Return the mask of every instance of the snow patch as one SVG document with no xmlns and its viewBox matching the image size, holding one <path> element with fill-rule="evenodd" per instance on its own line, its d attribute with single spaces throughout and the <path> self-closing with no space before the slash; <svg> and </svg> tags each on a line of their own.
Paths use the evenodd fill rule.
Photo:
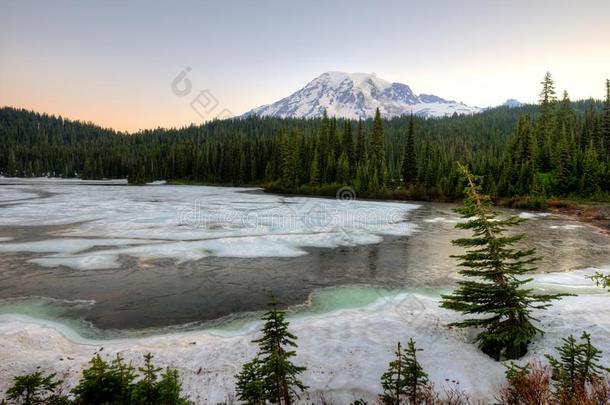
<svg viewBox="0 0 610 405">
<path fill-rule="evenodd" d="M 459 380 L 460 388 L 470 393 L 475 401 L 493 402 L 498 389 L 504 382 L 505 366 L 484 355 L 471 343 L 469 334 L 445 326 L 460 317 L 456 313 L 440 308 L 438 299 L 410 294 L 401 294 L 375 302 L 367 307 L 291 319 L 290 329 L 298 336 L 297 362 L 308 367 L 302 381 L 310 387 L 310 392 L 323 392 L 326 399 L 338 403 L 347 403 L 361 396 L 368 401 L 374 401 L 381 389 L 379 380 L 392 356 L 397 340 L 406 341 L 412 336 L 422 350 L 419 359 L 437 388 L 443 388 L 446 379 Z M 140 362 L 143 353 L 152 352 L 158 365 L 176 367 L 179 371 L 186 391 L 197 403 L 216 403 L 224 400 L 234 391 L 234 377 L 243 363 L 255 355 L 257 348 L 251 341 L 258 336 L 259 322 L 254 322 L 231 335 L 220 336 L 208 331 L 181 333 L 152 337 L 103 341 L 84 339 L 62 325 L 21 316 L 0 315 L 0 357 L 6 360 L 0 363 L 0 390 L 5 389 L 13 376 L 34 371 L 39 366 L 65 374 L 68 384 L 76 384 L 79 371 L 100 347 L 104 348 L 102 355 L 110 359 L 119 352 L 129 361 Z M 607 363 L 610 359 L 610 302 L 608 294 L 592 296 L 567 297 L 556 303 L 548 310 L 535 313 L 546 333 L 534 342 L 527 356 L 518 362 L 522 364 L 533 358 L 544 360 L 543 353 L 554 353 L 562 338 L 570 334 L 579 335 L 585 329 L 593 335 L 595 345 L 603 351 L 602 361 Z"/>
</svg>

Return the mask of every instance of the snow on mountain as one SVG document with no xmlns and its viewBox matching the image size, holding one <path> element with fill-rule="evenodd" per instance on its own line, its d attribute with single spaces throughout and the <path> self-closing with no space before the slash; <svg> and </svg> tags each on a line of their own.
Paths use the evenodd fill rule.
<svg viewBox="0 0 610 405">
<path fill-rule="evenodd" d="M 519 101 L 515 99 L 511 98 L 508 98 L 503 104 L 503 106 L 506 106 L 512 108 L 520 107 L 524 104 Z"/>
<path fill-rule="evenodd" d="M 288 96 L 274 103 L 256 108 L 244 114 L 244 116 L 252 115 L 282 117 L 303 117 L 308 118 L 321 116 L 325 110 L 329 116 L 341 117 L 355 119 L 365 119 L 373 116 L 376 108 L 380 109 L 382 116 L 387 117 L 398 116 L 411 113 L 427 117 L 440 117 L 455 114 L 471 114 L 483 111 L 481 108 L 468 106 L 460 102 L 444 99 L 435 95 L 425 94 L 416 95 L 408 85 L 400 83 L 391 83 L 378 77 L 374 74 L 334 72 L 326 72 L 313 80 L 303 88 Z"/>
</svg>

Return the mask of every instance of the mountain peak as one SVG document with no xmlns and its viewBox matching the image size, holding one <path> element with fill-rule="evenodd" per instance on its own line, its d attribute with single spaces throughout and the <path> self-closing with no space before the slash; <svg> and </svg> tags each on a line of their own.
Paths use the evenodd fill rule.
<svg viewBox="0 0 610 405">
<path fill-rule="evenodd" d="M 326 111 L 331 116 L 355 119 L 365 119 L 373 116 L 376 108 L 380 109 L 382 116 L 387 117 L 399 116 L 411 113 L 422 116 L 435 117 L 451 115 L 455 113 L 462 114 L 470 114 L 482 111 L 477 107 L 470 107 L 452 100 L 446 100 L 435 95 L 427 94 L 416 95 L 407 84 L 387 81 L 379 77 L 374 73 L 349 73 L 337 71 L 328 71 L 318 76 L 301 89 L 287 97 L 268 105 L 259 107 L 247 112 L 244 116 L 256 115 L 263 116 L 271 116 L 284 118 L 291 117 L 301 117 L 308 118 L 321 116 Z"/>
<path fill-rule="evenodd" d="M 503 106 L 507 106 L 511 108 L 520 107 L 524 104 L 513 98 L 508 98 L 503 104 Z"/>
</svg>

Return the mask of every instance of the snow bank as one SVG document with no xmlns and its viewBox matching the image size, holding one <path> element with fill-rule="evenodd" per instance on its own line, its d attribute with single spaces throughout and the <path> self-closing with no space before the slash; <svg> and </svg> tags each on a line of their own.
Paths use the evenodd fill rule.
<svg viewBox="0 0 610 405">
<path fill-rule="evenodd" d="M 461 389 L 468 391 L 477 399 L 491 403 L 504 380 L 504 367 L 479 352 L 469 341 L 470 337 L 464 331 L 447 328 L 445 324 L 459 318 L 457 314 L 438 307 L 438 299 L 412 294 L 398 294 L 391 297 L 381 298 L 363 308 L 339 310 L 324 314 L 292 318 L 291 328 L 298 336 L 297 361 L 309 368 L 302 378 L 312 392 L 322 392 L 325 398 L 336 403 L 346 403 L 361 396 L 372 401 L 380 390 L 379 379 L 391 358 L 397 339 L 404 343 L 412 336 L 423 350 L 420 360 L 437 386 L 442 387 L 447 379 L 459 381 Z M 184 381 L 184 388 L 197 403 L 216 403 L 229 397 L 233 391 L 234 377 L 243 363 L 255 355 L 256 347 L 252 342 L 260 323 L 253 322 L 223 336 L 213 331 L 200 331 L 145 338 L 103 341 L 86 340 L 60 325 L 24 317 L 3 315 L 0 320 L 0 390 L 6 389 L 12 376 L 34 371 L 38 365 L 55 371 L 71 385 L 78 380 L 78 372 L 97 351 L 111 359 L 118 351 L 130 360 L 139 361 L 142 353 L 152 352 L 159 364 L 177 367 Z M 579 335 L 585 329 L 593 335 L 595 345 L 604 351 L 603 362 L 610 362 L 610 294 L 600 294 L 565 298 L 543 313 L 537 314 L 546 333 L 533 344 L 530 352 L 522 362 L 554 352 L 554 347 L 561 343 L 561 338 L 571 334 Z"/>
<path fill-rule="evenodd" d="M 577 292 L 581 289 L 593 289 L 593 291 L 599 291 L 594 280 L 589 277 L 597 273 L 610 274 L 610 267 L 605 268 L 592 268 L 580 269 L 568 272 L 557 272 L 543 273 L 532 275 L 534 285 L 545 288 L 556 289 L 560 288 L 565 289 L 572 289 L 572 292 Z"/>
<path fill-rule="evenodd" d="M 529 212 L 526 211 L 519 213 L 518 217 L 525 219 L 536 219 L 542 217 L 550 216 L 551 215 L 550 213 L 538 212 Z"/>
</svg>

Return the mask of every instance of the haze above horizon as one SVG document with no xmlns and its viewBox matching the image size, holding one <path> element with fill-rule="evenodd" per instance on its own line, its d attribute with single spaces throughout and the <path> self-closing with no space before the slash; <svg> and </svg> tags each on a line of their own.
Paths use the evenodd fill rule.
<svg viewBox="0 0 610 405">
<path fill-rule="evenodd" d="M 287 4 L 279 1 L 256 2 L 242 1 L 212 2 L 183 1 L 178 4 L 160 1 L 133 1 L 128 3 L 112 0 L 97 3 L 62 0 L 50 2 L 28 0 L 0 2 L 0 106 L 12 106 L 69 117 L 127 131 L 159 127 L 178 127 L 229 114 L 238 115 L 258 106 L 286 97 L 325 71 L 372 72 L 387 81 L 405 83 L 417 93 L 427 93 L 481 107 L 499 105 L 508 98 L 535 103 L 541 78 L 548 69 L 556 80 L 558 93 L 567 89 L 572 99 L 603 98 L 605 79 L 610 76 L 610 24 L 610 2 L 600 0 L 543 2 L 518 0 L 509 2 L 469 1 L 455 2 L 447 0 L 432 2 L 386 1 L 375 4 L 362 1 L 312 1 Z M 204 96 L 197 99 L 204 114 L 197 114 L 190 104 L 204 90 Z"/>
</svg>

